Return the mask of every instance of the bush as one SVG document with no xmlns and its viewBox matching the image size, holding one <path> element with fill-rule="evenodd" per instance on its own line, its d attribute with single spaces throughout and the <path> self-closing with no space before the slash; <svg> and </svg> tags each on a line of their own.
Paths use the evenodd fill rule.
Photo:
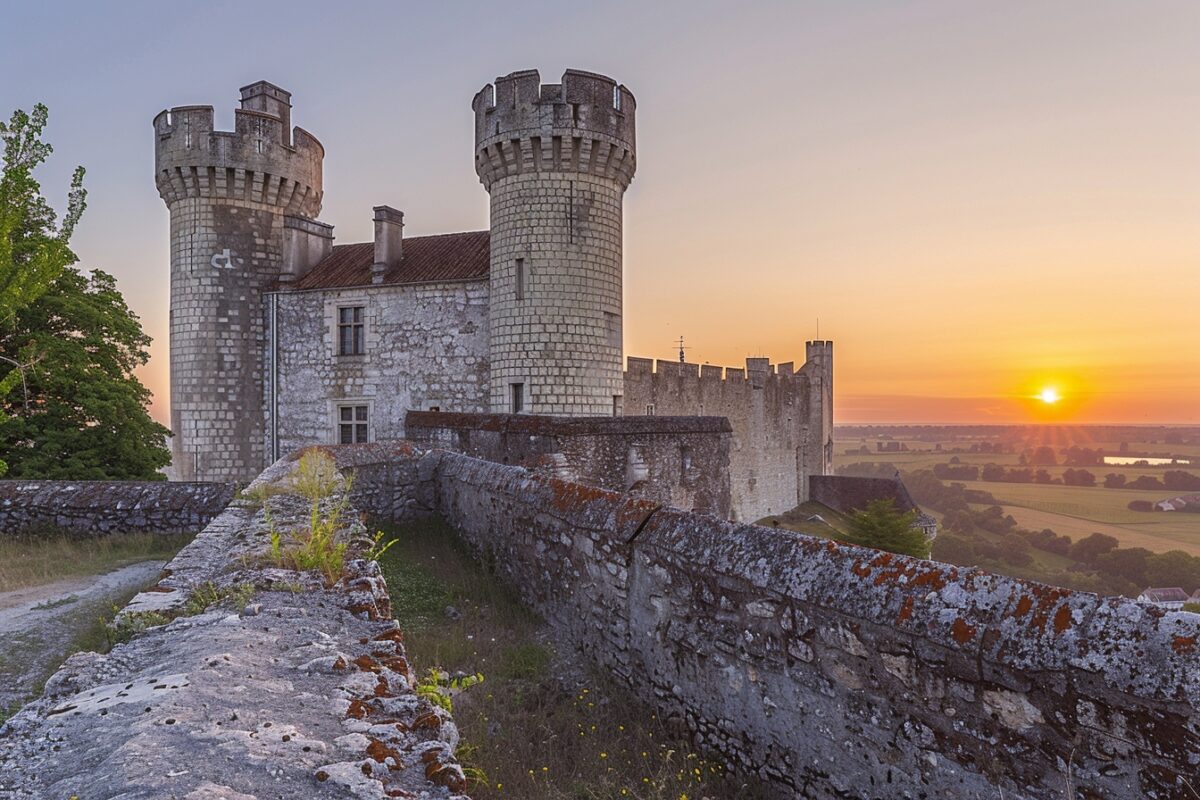
<svg viewBox="0 0 1200 800">
<path fill-rule="evenodd" d="M 860 545 L 899 554 L 928 558 L 930 553 L 930 543 L 921 529 L 914 527 L 917 517 L 915 509 L 905 512 L 897 510 L 892 499 L 888 498 L 869 502 L 865 509 L 854 512 L 850 519 L 849 530 L 844 533 L 843 540 Z"/>
</svg>

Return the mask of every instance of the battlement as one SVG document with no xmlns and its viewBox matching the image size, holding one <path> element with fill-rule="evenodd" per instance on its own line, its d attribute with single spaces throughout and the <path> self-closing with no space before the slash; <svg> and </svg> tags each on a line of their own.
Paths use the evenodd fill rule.
<svg viewBox="0 0 1200 800">
<path fill-rule="evenodd" d="M 475 96 L 471 105 L 475 113 L 476 171 L 485 187 L 505 176 L 533 172 L 579 172 L 602 175 L 628 185 L 636 170 L 635 137 L 635 98 L 627 88 L 607 76 L 576 70 L 566 70 L 560 84 L 542 84 L 537 69 L 510 73 L 483 87 Z"/>
<path fill-rule="evenodd" d="M 627 357 L 626 381 L 670 381 L 694 383 L 700 386 L 723 386 L 762 388 L 769 383 L 794 384 L 802 379 L 806 381 L 814 366 L 810 360 L 797 371 L 792 361 L 772 365 L 767 358 L 747 358 L 745 368 L 726 367 L 706 364 L 702 365 L 670 360 Z"/>
<path fill-rule="evenodd" d="M 156 137 L 156 183 L 165 202 L 170 204 L 183 197 L 225 197 L 284 207 L 285 213 L 312 218 L 320 212 L 324 148 L 316 138 L 302 128 L 290 126 L 291 110 L 290 93 L 264 80 L 241 88 L 241 107 L 236 109 L 234 131 L 215 131 L 213 106 L 203 105 L 178 106 L 161 112 L 153 120 Z"/>
</svg>

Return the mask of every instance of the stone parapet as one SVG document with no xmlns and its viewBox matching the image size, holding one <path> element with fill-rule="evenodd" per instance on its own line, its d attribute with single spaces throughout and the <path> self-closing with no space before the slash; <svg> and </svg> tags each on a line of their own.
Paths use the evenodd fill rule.
<svg viewBox="0 0 1200 800">
<path fill-rule="evenodd" d="M 0 484 L 0 535 L 56 530 L 89 535 L 119 533 L 195 533 L 202 529 L 228 505 L 236 492 L 236 484 L 153 481 L 66 481 L 2 480 Z"/>
</svg>

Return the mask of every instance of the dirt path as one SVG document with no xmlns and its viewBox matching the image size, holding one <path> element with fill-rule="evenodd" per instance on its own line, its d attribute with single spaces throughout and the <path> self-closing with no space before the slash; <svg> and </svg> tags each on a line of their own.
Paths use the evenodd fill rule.
<svg viewBox="0 0 1200 800">
<path fill-rule="evenodd" d="M 6 709 L 26 700 L 38 685 L 69 655 L 78 638 L 96 625 L 100 616 L 110 611 L 113 603 L 122 603 L 133 594 L 154 582 L 165 565 L 164 561 L 148 561 L 126 566 L 105 574 L 88 578 L 76 578 L 0 593 L 0 718 Z"/>
</svg>

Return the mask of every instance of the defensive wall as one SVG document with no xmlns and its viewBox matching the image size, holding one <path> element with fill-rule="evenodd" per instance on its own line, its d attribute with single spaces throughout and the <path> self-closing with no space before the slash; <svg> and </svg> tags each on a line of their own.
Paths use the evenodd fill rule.
<svg viewBox="0 0 1200 800">
<path fill-rule="evenodd" d="M 422 447 L 453 450 L 494 462 L 524 467 L 535 473 L 631 494 L 671 506 L 727 518 L 730 514 L 729 457 L 731 429 L 728 420 L 718 417 L 552 417 L 539 415 L 473 414 L 409 411 L 404 420 L 408 438 Z"/>
<path fill-rule="evenodd" d="M 719 416 L 728 418 L 733 432 L 730 453 L 730 483 L 732 514 L 734 520 L 752 521 L 790 510 L 809 498 L 808 476 L 832 473 L 832 343 L 821 341 L 807 344 L 807 361 L 797 371 L 791 361 L 773 366 L 766 358 L 747 358 L 745 369 L 629 357 L 626 362 L 624 410 L 627 415 Z"/>
<path fill-rule="evenodd" d="M 848 513 L 865 508 L 872 500 L 890 499 L 899 511 L 921 510 L 899 477 L 887 478 L 829 475 L 810 477 L 810 499 L 842 513 Z"/>
<path fill-rule="evenodd" d="M 223 510 L 234 497 L 236 485 L 232 483 L 198 483 L 155 481 L 100 481 L 0 480 L 0 535 L 56 529 L 81 534 L 134 533 L 193 533 L 199 531 Z"/>
<path fill-rule="evenodd" d="M 656 502 L 445 451 L 423 451 L 397 443 L 330 448 L 342 470 L 355 472 L 353 507 L 385 519 L 439 514 L 567 641 L 694 732 L 699 742 L 747 773 L 759 775 L 778 798 L 996 797 L 1056 800 L 1073 790 L 1080 798 L 1184 798 L 1200 767 L 1200 616 L 875 551 L 661 506 Z M 384 674 L 385 695 L 404 685 L 403 671 L 338 670 L 338 653 L 354 661 L 380 639 L 368 617 L 385 615 L 383 590 L 369 563 L 353 562 L 352 574 L 336 587 L 282 597 L 264 591 L 261 612 L 179 620 L 103 657 L 76 657 L 47 686 L 48 696 L 19 713 L 0 736 L 0 774 L 29 776 L 65 796 L 84 781 L 136 769 L 182 797 L 202 779 L 237 788 L 277 769 L 285 781 L 270 790 L 320 798 L 329 781 L 393 773 L 371 763 L 376 734 L 397 735 L 396 726 L 369 725 L 374 709 L 393 711 L 391 698 L 370 699 Z M 205 581 L 267 546 L 262 514 L 238 500 L 177 558 L 162 591 L 144 595 L 151 605 Z M 154 663 L 185 674 L 191 687 L 165 692 L 143 715 L 140 702 L 106 717 L 88 711 L 94 684 L 125 682 Z M 423 746 L 437 752 L 435 774 L 454 775 L 450 721 L 441 717 L 425 742 L 384 743 L 405 764 L 416 764 Z M 222 716 L 196 704 L 217 702 L 216 681 L 225 667 L 217 652 L 235 659 L 228 676 L 256 675 L 255 694 L 224 690 L 223 702 L 243 704 L 227 731 L 214 725 Z M 275 735 L 286 730 L 325 745 L 320 758 L 296 753 Z M 365 724 L 355 731 L 354 698 L 367 705 Z M 167 778 L 170 758 L 189 765 L 190 773 Z M 259 480 L 276 482 L 289 466 L 285 459 Z M 222 747 L 261 758 L 226 760 Z M 250 576 L 256 585 L 269 586 L 271 572 Z M 267 734 L 263 720 L 273 720 L 280 730 Z M 207 758 L 221 751 L 219 773 Z"/>
<path fill-rule="evenodd" d="M 87 652 L 74 655 L 46 682 L 44 694 L 0 727 L 0 798 L 43 800 L 125 798 L 178 798 L 182 800 L 259 800 L 293 798 L 378 800 L 388 797 L 464 800 L 465 777 L 454 756 L 459 734 L 449 714 L 419 696 L 377 564 L 350 557 L 340 580 L 330 586 L 318 575 L 273 567 L 267 557 L 271 532 L 301 527 L 308 518 L 308 502 L 290 492 L 291 458 L 266 470 L 249 488 L 269 496 L 270 520 L 259 503 L 236 499 L 167 565 L 164 579 L 129 603 L 116 622 L 147 629 L 103 655 Z M 375 445 L 369 456 L 389 490 L 413 496 L 418 464 L 411 446 L 389 450 Z M 365 530 L 352 506 L 342 516 L 342 535 L 361 543 Z M 344 465 L 354 463 L 355 447 L 338 454 Z M 380 501 L 364 479 L 362 497 Z M 336 493 L 325 509 L 341 500 Z"/>
</svg>

